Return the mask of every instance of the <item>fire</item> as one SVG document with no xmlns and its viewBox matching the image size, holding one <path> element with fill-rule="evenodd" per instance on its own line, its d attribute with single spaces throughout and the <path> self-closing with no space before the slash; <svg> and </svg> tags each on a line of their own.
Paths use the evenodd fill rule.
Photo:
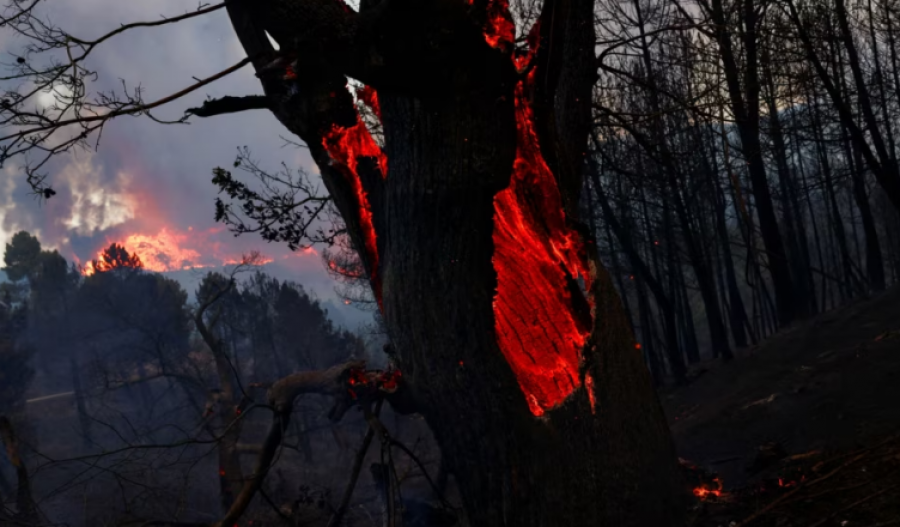
<svg viewBox="0 0 900 527">
<path fill-rule="evenodd" d="M 596 415 L 596 396 L 594 390 L 594 383 L 593 378 L 589 372 L 585 377 L 585 388 L 588 394 L 590 404 L 592 413 Z"/>
<path fill-rule="evenodd" d="M 515 37 L 515 27 L 509 9 L 509 4 L 508 0 L 495 0 L 488 3 L 487 11 L 488 20 L 484 31 L 486 40 L 492 47 L 500 48 L 513 44 Z"/>
<path fill-rule="evenodd" d="M 537 416 L 559 404 L 580 386 L 578 370 L 583 346 L 591 329 L 576 316 L 569 287 L 570 281 L 578 277 L 588 280 L 587 264 L 578 234 L 567 226 L 560 193 L 554 176 L 541 154 L 528 94 L 536 71 L 532 69 L 526 79 L 518 84 L 515 91 L 517 126 L 517 154 L 509 187 L 497 194 L 494 200 L 494 267 L 497 273 L 498 285 L 494 303 L 495 325 L 500 348 L 517 377 L 533 414 Z M 514 31 L 506 0 L 495 0 L 489 7 L 490 20 L 484 34 L 488 42 L 496 47 L 511 45 Z M 532 48 L 523 62 L 516 62 L 522 72 L 528 65 L 537 46 L 537 32 L 534 27 L 528 37 Z M 593 380 L 589 380 L 588 391 L 593 396 Z"/>
<path fill-rule="evenodd" d="M 339 264 L 333 261 L 328 261 L 327 266 L 328 264 L 329 269 L 335 273 L 349 278 L 356 279 L 363 277 L 363 273 L 358 270 L 339 265 Z"/>
<path fill-rule="evenodd" d="M 700 499 L 703 500 L 722 497 L 726 494 L 723 490 L 723 483 L 719 477 L 714 477 L 712 483 L 705 483 L 693 489 L 693 494 Z"/>
<path fill-rule="evenodd" d="M 369 86 L 362 86 L 356 90 L 356 97 L 370 108 L 379 120 L 381 120 L 381 113 L 380 104 L 375 90 Z"/>
<path fill-rule="evenodd" d="M 124 240 L 123 245 L 131 252 L 140 256 L 146 267 L 149 271 L 161 272 L 193 267 L 200 259 L 200 255 L 195 249 L 183 248 L 188 236 L 170 232 L 164 228 L 155 236 L 139 234 L 132 234 Z"/>
<path fill-rule="evenodd" d="M 144 264 L 138 255 L 127 251 L 121 244 L 111 244 L 109 247 L 98 253 L 98 259 L 91 261 L 84 270 L 85 275 L 90 275 L 99 272 L 106 272 L 115 269 L 131 268 L 132 269 L 140 269 L 144 268 Z"/>
<path fill-rule="evenodd" d="M 186 233 L 180 233 L 173 229 L 163 228 L 156 235 L 137 233 L 126 236 L 116 244 L 139 260 L 143 269 L 153 272 L 168 272 L 187 269 L 240 264 L 243 258 L 239 256 L 222 256 L 221 244 L 209 241 L 209 237 L 219 231 L 215 228 L 198 233 L 190 226 Z M 88 276 L 111 267 L 121 267 L 122 265 L 104 263 L 105 247 L 96 253 L 96 260 L 87 264 L 82 271 L 83 275 Z M 261 257 L 255 263 L 262 265 L 272 262 L 271 258 Z"/>
<path fill-rule="evenodd" d="M 510 13 L 508 0 L 491 0 L 488 4 L 486 11 L 487 17 L 487 21 L 483 30 L 486 42 L 493 47 L 502 49 L 512 44 L 515 39 L 515 27 Z M 467 5 L 473 5 L 474 0 L 467 0 Z"/>
<path fill-rule="evenodd" d="M 340 127 L 336 125 L 323 137 L 323 145 L 330 156 L 338 165 L 340 169 L 354 188 L 365 250 L 372 265 L 371 278 L 376 299 L 381 303 L 381 289 L 378 268 L 379 257 L 376 242 L 376 232 L 374 227 L 370 203 L 357 170 L 359 159 L 367 157 L 374 158 L 383 178 L 387 176 L 387 158 L 370 134 L 364 123 L 357 114 L 357 123 L 350 127 Z M 370 101 L 378 101 L 375 92 L 371 89 Z M 377 106 L 377 102 L 373 102 L 373 111 Z"/>
</svg>

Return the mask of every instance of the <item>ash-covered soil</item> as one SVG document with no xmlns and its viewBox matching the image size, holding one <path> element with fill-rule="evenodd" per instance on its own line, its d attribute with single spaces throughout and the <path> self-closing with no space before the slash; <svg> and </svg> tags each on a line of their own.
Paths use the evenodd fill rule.
<svg viewBox="0 0 900 527">
<path fill-rule="evenodd" d="M 746 525 L 871 527 L 900 524 L 900 442 L 892 437 L 900 433 L 900 287 L 800 323 L 770 338 L 753 349 L 739 350 L 731 363 L 710 362 L 699 365 L 693 372 L 697 377 L 690 385 L 660 394 L 681 457 L 704 470 L 716 473 L 723 486 L 721 497 L 707 496 L 698 513 L 710 525 Z"/>
</svg>

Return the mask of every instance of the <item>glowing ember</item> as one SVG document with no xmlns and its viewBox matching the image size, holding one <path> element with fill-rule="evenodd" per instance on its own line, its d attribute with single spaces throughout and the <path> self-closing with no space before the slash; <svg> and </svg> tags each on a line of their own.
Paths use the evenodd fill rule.
<svg viewBox="0 0 900 527">
<path fill-rule="evenodd" d="M 722 497 L 726 494 L 723 490 L 723 485 L 721 479 L 717 477 L 714 477 L 712 483 L 705 483 L 702 485 L 693 489 L 693 494 L 700 499 L 703 500 Z"/>
<path fill-rule="evenodd" d="M 342 266 L 337 263 L 333 261 L 329 261 L 327 265 L 334 272 L 338 274 L 350 278 L 357 279 L 363 277 L 363 273 L 357 270 Z"/>
<path fill-rule="evenodd" d="M 391 369 L 379 375 L 378 381 L 381 390 L 390 393 L 394 393 L 398 389 L 400 380 L 402 376 L 401 370 Z"/>
<path fill-rule="evenodd" d="M 593 377 L 588 373 L 585 377 L 585 388 L 588 394 L 592 413 L 596 415 L 596 398 L 594 390 L 594 384 Z"/>
<path fill-rule="evenodd" d="M 509 9 L 509 0 L 490 0 L 486 8 L 487 21 L 483 30 L 486 42 L 493 47 L 502 49 L 513 44 L 515 37 L 515 27 Z M 466 0 L 468 5 L 472 5 L 475 0 Z"/>
<path fill-rule="evenodd" d="M 347 380 L 348 388 L 348 392 L 353 399 L 357 399 L 360 395 L 359 390 L 378 390 L 383 392 L 392 393 L 397 392 L 402 375 L 400 370 L 391 368 L 385 371 L 376 370 L 372 371 L 367 371 L 361 368 L 354 368 L 349 371 L 349 376 Z"/>
<path fill-rule="evenodd" d="M 381 119 L 381 110 L 376 91 L 371 86 L 362 86 L 356 90 L 356 97 L 370 108 L 380 121 Z"/>
<path fill-rule="evenodd" d="M 387 158 L 374 140 L 364 124 L 357 115 L 357 124 L 347 128 L 334 125 L 330 132 L 323 137 L 323 146 L 354 188 L 365 250 L 372 265 L 371 278 L 376 299 L 381 303 L 381 288 L 378 270 L 378 256 L 375 231 L 370 204 L 357 170 L 359 159 L 369 157 L 374 159 L 381 172 L 382 178 L 387 176 Z"/>
<path fill-rule="evenodd" d="M 533 120 L 533 112 L 527 96 L 535 72 L 533 68 L 525 81 L 520 81 L 516 88 L 517 154 L 509 187 L 497 194 L 494 200 L 494 266 L 499 280 L 494 304 L 495 324 L 500 348 L 517 377 L 533 414 L 538 416 L 560 403 L 580 386 L 578 371 L 583 346 L 590 331 L 576 316 L 568 282 L 578 276 L 588 280 L 587 265 L 578 234 L 567 227 L 560 194 L 555 178 L 542 156 Z M 488 42 L 498 47 L 510 42 L 514 33 L 506 0 L 494 0 L 489 7 L 492 22 L 484 32 Z M 537 32 L 532 30 L 528 41 L 536 47 Z M 530 61 L 534 53 L 533 48 L 525 60 Z M 500 17 L 497 10 L 502 8 L 506 15 Z M 592 380 L 588 391 L 593 397 Z"/>
</svg>

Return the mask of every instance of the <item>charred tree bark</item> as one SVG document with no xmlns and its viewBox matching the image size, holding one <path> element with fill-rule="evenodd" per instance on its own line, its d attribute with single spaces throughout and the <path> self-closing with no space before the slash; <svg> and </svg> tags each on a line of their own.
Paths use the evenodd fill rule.
<svg viewBox="0 0 900 527">
<path fill-rule="evenodd" d="M 593 1 L 553 0 L 544 3 L 539 28 L 531 33 L 532 59 L 518 72 L 511 57 L 511 19 L 503 2 L 385 0 L 357 14 L 332 0 L 274 1 L 261 5 L 235 0 L 227 6 L 242 44 L 253 59 L 275 116 L 307 144 L 365 266 L 407 382 L 458 483 L 472 526 L 557 527 L 580 524 L 643 527 L 681 524 L 685 494 L 668 428 L 610 278 L 599 262 L 591 235 L 576 221 L 591 114 L 591 96 L 595 77 Z M 377 148 L 361 124 L 346 86 L 346 74 L 376 89 L 384 135 L 384 151 Z M 294 86 L 264 69 L 276 56 L 265 40 L 264 29 L 285 48 L 296 48 L 298 78 Z M 567 370 L 523 367 L 530 359 L 548 363 L 568 361 Z M 578 287 L 571 270 L 583 265 L 589 286 L 587 297 Z M 526 221 L 510 223 L 510 208 Z M 520 351 L 514 344 L 518 338 L 530 344 Z"/>
</svg>

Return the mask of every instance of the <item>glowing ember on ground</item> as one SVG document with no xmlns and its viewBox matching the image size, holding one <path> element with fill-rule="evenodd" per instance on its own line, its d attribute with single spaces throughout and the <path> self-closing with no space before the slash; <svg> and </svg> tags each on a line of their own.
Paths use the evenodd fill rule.
<svg viewBox="0 0 900 527">
<path fill-rule="evenodd" d="M 578 277 L 588 280 L 587 265 L 578 234 L 567 227 L 560 193 L 554 176 L 542 157 L 528 95 L 536 70 L 532 69 L 525 81 L 520 81 L 515 90 L 517 129 L 517 154 L 509 187 L 497 194 L 494 201 L 494 266 L 499 280 L 494 304 L 495 324 L 500 348 L 517 377 L 533 414 L 539 416 L 565 399 L 580 385 L 578 370 L 583 346 L 590 331 L 575 314 L 568 281 Z M 511 45 L 514 31 L 506 0 L 495 0 L 488 5 L 489 22 L 484 35 L 489 44 L 501 48 Z M 537 30 L 530 32 L 529 43 L 532 47 L 524 61 L 516 63 L 522 71 L 533 57 L 537 44 Z"/>
<path fill-rule="evenodd" d="M 712 483 L 705 483 L 702 485 L 693 489 L 693 494 L 700 499 L 703 500 L 722 497 L 726 494 L 723 490 L 723 485 L 721 479 L 717 477 L 714 477 Z"/>
</svg>

